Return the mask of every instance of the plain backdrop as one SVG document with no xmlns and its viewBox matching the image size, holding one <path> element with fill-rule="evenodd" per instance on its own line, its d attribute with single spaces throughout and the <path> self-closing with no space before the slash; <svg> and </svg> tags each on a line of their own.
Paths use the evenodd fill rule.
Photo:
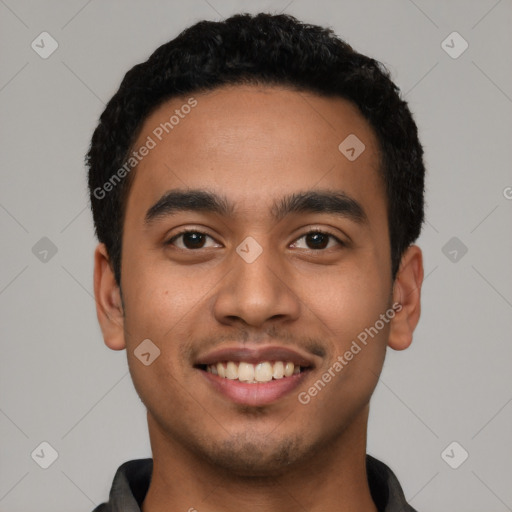
<svg viewBox="0 0 512 512">
<path fill-rule="evenodd" d="M 500 512 L 512 509 L 512 374 L 510 370 L 512 351 L 512 64 L 512 1 L 401 0 L 289 0 L 261 1 L 229 0 L 150 1 L 90 0 L 0 0 L 0 166 L 1 170 L 0 207 L 2 258 L 0 273 L 1 346 L 0 361 L 0 512 L 87 512 L 106 499 L 115 470 L 125 460 L 150 456 L 145 414 L 127 372 L 126 353 L 106 349 L 97 323 L 92 288 L 93 251 L 96 243 L 88 203 L 84 158 L 96 121 L 127 70 L 198 19 L 219 20 L 236 12 L 285 12 L 309 22 L 330 26 L 354 48 L 386 63 L 415 116 L 425 150 L 427 169 L 427 219 L 419 244 L 424 249 L 426 278 L 423 290 L 423 314 L 411 348 L 403 352 L 390 351 L 371 405 L 368 452 L 386 462 L 396 473 L 411 504 L 421 512 Z M 40 468 L 42 449 L 47 461 L 58 456 L 48 469 Z"/>
</svg>

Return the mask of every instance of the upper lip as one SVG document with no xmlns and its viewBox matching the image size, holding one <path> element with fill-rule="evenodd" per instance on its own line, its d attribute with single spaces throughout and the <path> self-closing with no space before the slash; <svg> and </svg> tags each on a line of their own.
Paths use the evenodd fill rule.
<svg viewBox="0 0 512 512">
<path fill-rule="evenodd" d="M 197 366 L 214 364 L 225 361 L 244 362 L 255 364 L 267 361 L 274 361 L 293 362 L 296 366 L 307 367 L 314 367 L 314 362 L 311 355 L 306 353 L 301 350 L 280 346 L 265 346 L 249 347 L 245 345 L 243 347 L 239 346 L 226 347 L 214 350 L 199 357 L 195 363 Z"/>
</svg>

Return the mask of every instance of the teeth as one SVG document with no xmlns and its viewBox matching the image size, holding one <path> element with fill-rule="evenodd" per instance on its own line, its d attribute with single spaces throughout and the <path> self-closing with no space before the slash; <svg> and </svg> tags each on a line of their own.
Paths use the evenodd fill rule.
<svg viewBox="0 0 512 512">
<path fill-rule="evenodd" d="M 255 369 L 254 379 L 258 382 L 267 382 L 272 380 L 272 376 L 273 370 L 271 364 L 268 362 L 258 363 Z"/>
<path fill-rule="evenodd" d="M 268 382 L 273 379 L 277 380 L 294 375 L 298 374 L 302 371 L 300 367 L 291 362 L 277 361 L 273 363 L 267 361 L 259 363 L 255 365 L 245 362 L 238 362 L 229 361 L 226 363 L 220 362 L 216 364 L 208 365 L 206 369 L 209 372 L 220 377 L 247 383 Z"/>
<path fill-rule="evenodd" d="M 242 361 L 239 365 L 238 370 L 238 379 L 243 382 L 250 382 L 254 380 L 255 378 L 255 367 L 251 364 L 243 362 Z"/>
<path fill-rule="evenodd" d="M 284 366 L 283 362 L 279 361 L 278 361 L 274 363 L 273 368 L 273 378 L 275 379 L 279 379 L 283 378 L 284 374 Z"/>
<path fill-rule="evenodd" d="M 284 374 L 286 377 L 290 377 L 293 373 L 294 369 L 294 364 L 290 362 L 287 362 L 284 368 Z"/>
<path fill-rule="evenodd" d="M 226 378 L 233 380 L 238 379 L 238 367 L 235 363 L 231 361 L 227 363 L 226 372 Z"/>
</svg>

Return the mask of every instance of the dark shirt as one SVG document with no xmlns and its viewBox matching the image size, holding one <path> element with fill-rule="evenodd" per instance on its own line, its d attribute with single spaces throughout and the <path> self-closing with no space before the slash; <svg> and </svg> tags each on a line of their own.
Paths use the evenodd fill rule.
<svg viewBox="0 0 512 512">
<path fill-rule="evenodd" d="M 115 475 L 110 493 L 109 502 L 100 505 L 92 512 L 140 512 L 142 503 L 149 488 L 151 478 L 153 462 L 151 458 L 128 461 L 120 466 Z M 367 454 L 366 459 L 368 480 L 372 498 L 379 512 L 417 512 L 406 501 L 400 485 L 396 477 L 389 467 Z"/>
</svg>

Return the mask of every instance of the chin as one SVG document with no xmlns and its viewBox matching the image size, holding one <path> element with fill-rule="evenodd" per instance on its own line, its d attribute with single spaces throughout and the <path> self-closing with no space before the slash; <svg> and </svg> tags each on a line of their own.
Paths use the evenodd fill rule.
<svg viewBox="0 0 512 512">
<path fill-rule="evenodd" d="M 305 455 L 304 450 L 298 439 L 288 438 L 280 440 L 270 439 L 250 440 L 246 434 L 241 434 L 213 446 L 206 450 L 203 447 L 202 454 L 213 466 L 240 477 L 265 477 L 276 476 L 288 470 L 290 466 L 302 459 Z"/>
</svg>

